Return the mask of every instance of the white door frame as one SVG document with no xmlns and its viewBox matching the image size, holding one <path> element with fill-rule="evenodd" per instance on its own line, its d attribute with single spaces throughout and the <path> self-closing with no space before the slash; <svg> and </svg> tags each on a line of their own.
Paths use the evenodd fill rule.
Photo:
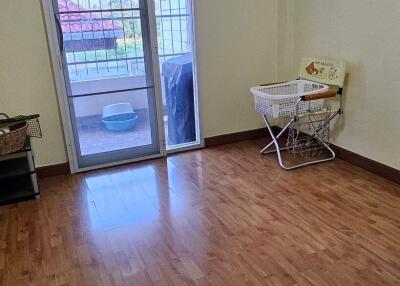
<svg viewBox="0 0 400 286">
<path fill-rule="evenodd" d="M 86 171 L 106 167 L 133 162 L 161 157 L 166 155 L 165 137 L 164 132 L 162 108 L 161 85 L 159 71 L 157 40 L 154 3 L 153 1 L 143 1 L 147 3 L 148 20 L 146 19 L 149 23 L 150 39 L 153 74 L 154 89 L 155 95 L 159 144 L 160 148 L 159 153 L 149 156 L 115 162 L 88 167 L 80 168 L 78 164 L 75 141 L 73 130 L 70 106 L 68 102 L 67 89 L 67 82 L 65 81 L 64 68 L 62 62 L 61 53 L 59 46 L 56 24 L 54 20 L 54 9 L 52 0 L 42 0 L 42 3 L 48 35 L 50 51 L 57 91 L 66 144 L 67 152 L 71 173 Z"/>
<path fill-rule="evenodd" d="M 42 4 L 46 25 L 49 45 L 54 77 L 55 81 L 62 122 L 67 152 L 71 173 L 75 173 L 78 169 L 74 138 L 72 128 L 72 121 L 71 121 L 66 84 L 61 56 L 61 52 L 60 52 L 56 25 L 54 19 L 54 10 L 52 0 L 42 0 Z"/>
<path fill-rule="evenodd" d="M 54 9 L 52 0 L 41 0 L 46 26 L 48 38 L 50 53 L 60 112 L 63 128 L 68 159 L 71 173 L 82 172 L 107 167 L 162 157 L 173 153 L 202 148 L 204 147 L 204 139 L 202 135 L 200 110 L 199 101 L 199 94 L 197 70 L 196 29 L 195 21 L 194 0 L 192 0 L 192 22 L 193 44 L 193 72 L 195 105 L 196 127 L 196 133 L 198 137 L 198 141 L 194 144 L 178 146 L 167 151 L 166 144 L 164 126 L 164 120 L 161 85 L 157 37 L 156 19 L 154 1 L 145 0 L 147 3 L 147 9 L 150 34 L 154 88 L 157 112 L 157 123 L 158 127 L 160 152 L 156 154 L 149 156 L 94 166 L 90 167 L 80 168 L 78 164 L 76 149 L 69 103 L 67 93 L 67 84 L 65 80 L 63 67 L 56 24 L 54 20 Z"/>
</svg>

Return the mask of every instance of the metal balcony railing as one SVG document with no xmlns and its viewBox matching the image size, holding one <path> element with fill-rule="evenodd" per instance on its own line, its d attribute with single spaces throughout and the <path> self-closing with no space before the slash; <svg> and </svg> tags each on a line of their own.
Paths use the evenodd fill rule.
<svg viewBox="0 0 400 286">
<path fill-rule="evenodd" d="M 58 0 L 60 19 L 63 36 L 70 81 L 79 81 L 126 76 L 143 75 L 144 70 L 143 47 L 139 5 L 138 0 Z M 191 0 L 155 0 L 159 54 L 160 65 L 167 59 L 192 52 L 192 29 Z"/>
</svg>

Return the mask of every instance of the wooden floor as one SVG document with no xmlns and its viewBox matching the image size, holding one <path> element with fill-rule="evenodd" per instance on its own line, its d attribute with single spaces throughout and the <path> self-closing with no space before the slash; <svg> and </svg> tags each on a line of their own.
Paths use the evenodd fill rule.
<svg viewBox="0 0 400 286">
<path fill-rule="evenodd" d="M 258 151 L 263 141 L 248 141 L 241 143 L 185 153 L 164 159 L 72 176 L 55 177 L 41 180 L 42 197 L 38 200 L 0 207 L 0 285 L 277 285 L 400 285 L 400 186 L 339 160 L 291 172 L 282 171 L 278 167 L 274 156 L 260 157 Z"/>
</svg>

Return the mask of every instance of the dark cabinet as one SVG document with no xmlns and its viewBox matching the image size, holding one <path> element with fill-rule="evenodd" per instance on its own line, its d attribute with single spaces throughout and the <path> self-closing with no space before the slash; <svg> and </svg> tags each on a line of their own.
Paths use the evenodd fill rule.
<svg viewBox="0 0 400 286">
<path fill-rule="evenodd" d="M 0 156 L 0 205 L 16 202 L 37 197 L 40 195 L 37 180 L 36 170 L 34 162 L 34 158 L 29 138 L 23 149 L 17 152 L 4 156 Z"/>
</svg>

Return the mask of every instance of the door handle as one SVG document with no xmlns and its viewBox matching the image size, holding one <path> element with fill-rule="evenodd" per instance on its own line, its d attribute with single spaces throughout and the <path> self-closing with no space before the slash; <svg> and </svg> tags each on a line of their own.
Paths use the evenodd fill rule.
<svg viewBox="0 0 400 286">
<path fill-rule="evenodd" d="M 62 29 L 60 16 L 58 14 L 54 14 L 55 18 L 56 25 L 58 37 L 58 43 L 60 51 L 61 52 L 65 51 L 64 50 L 64 44 L 63 33 Z"/>
</svg>

